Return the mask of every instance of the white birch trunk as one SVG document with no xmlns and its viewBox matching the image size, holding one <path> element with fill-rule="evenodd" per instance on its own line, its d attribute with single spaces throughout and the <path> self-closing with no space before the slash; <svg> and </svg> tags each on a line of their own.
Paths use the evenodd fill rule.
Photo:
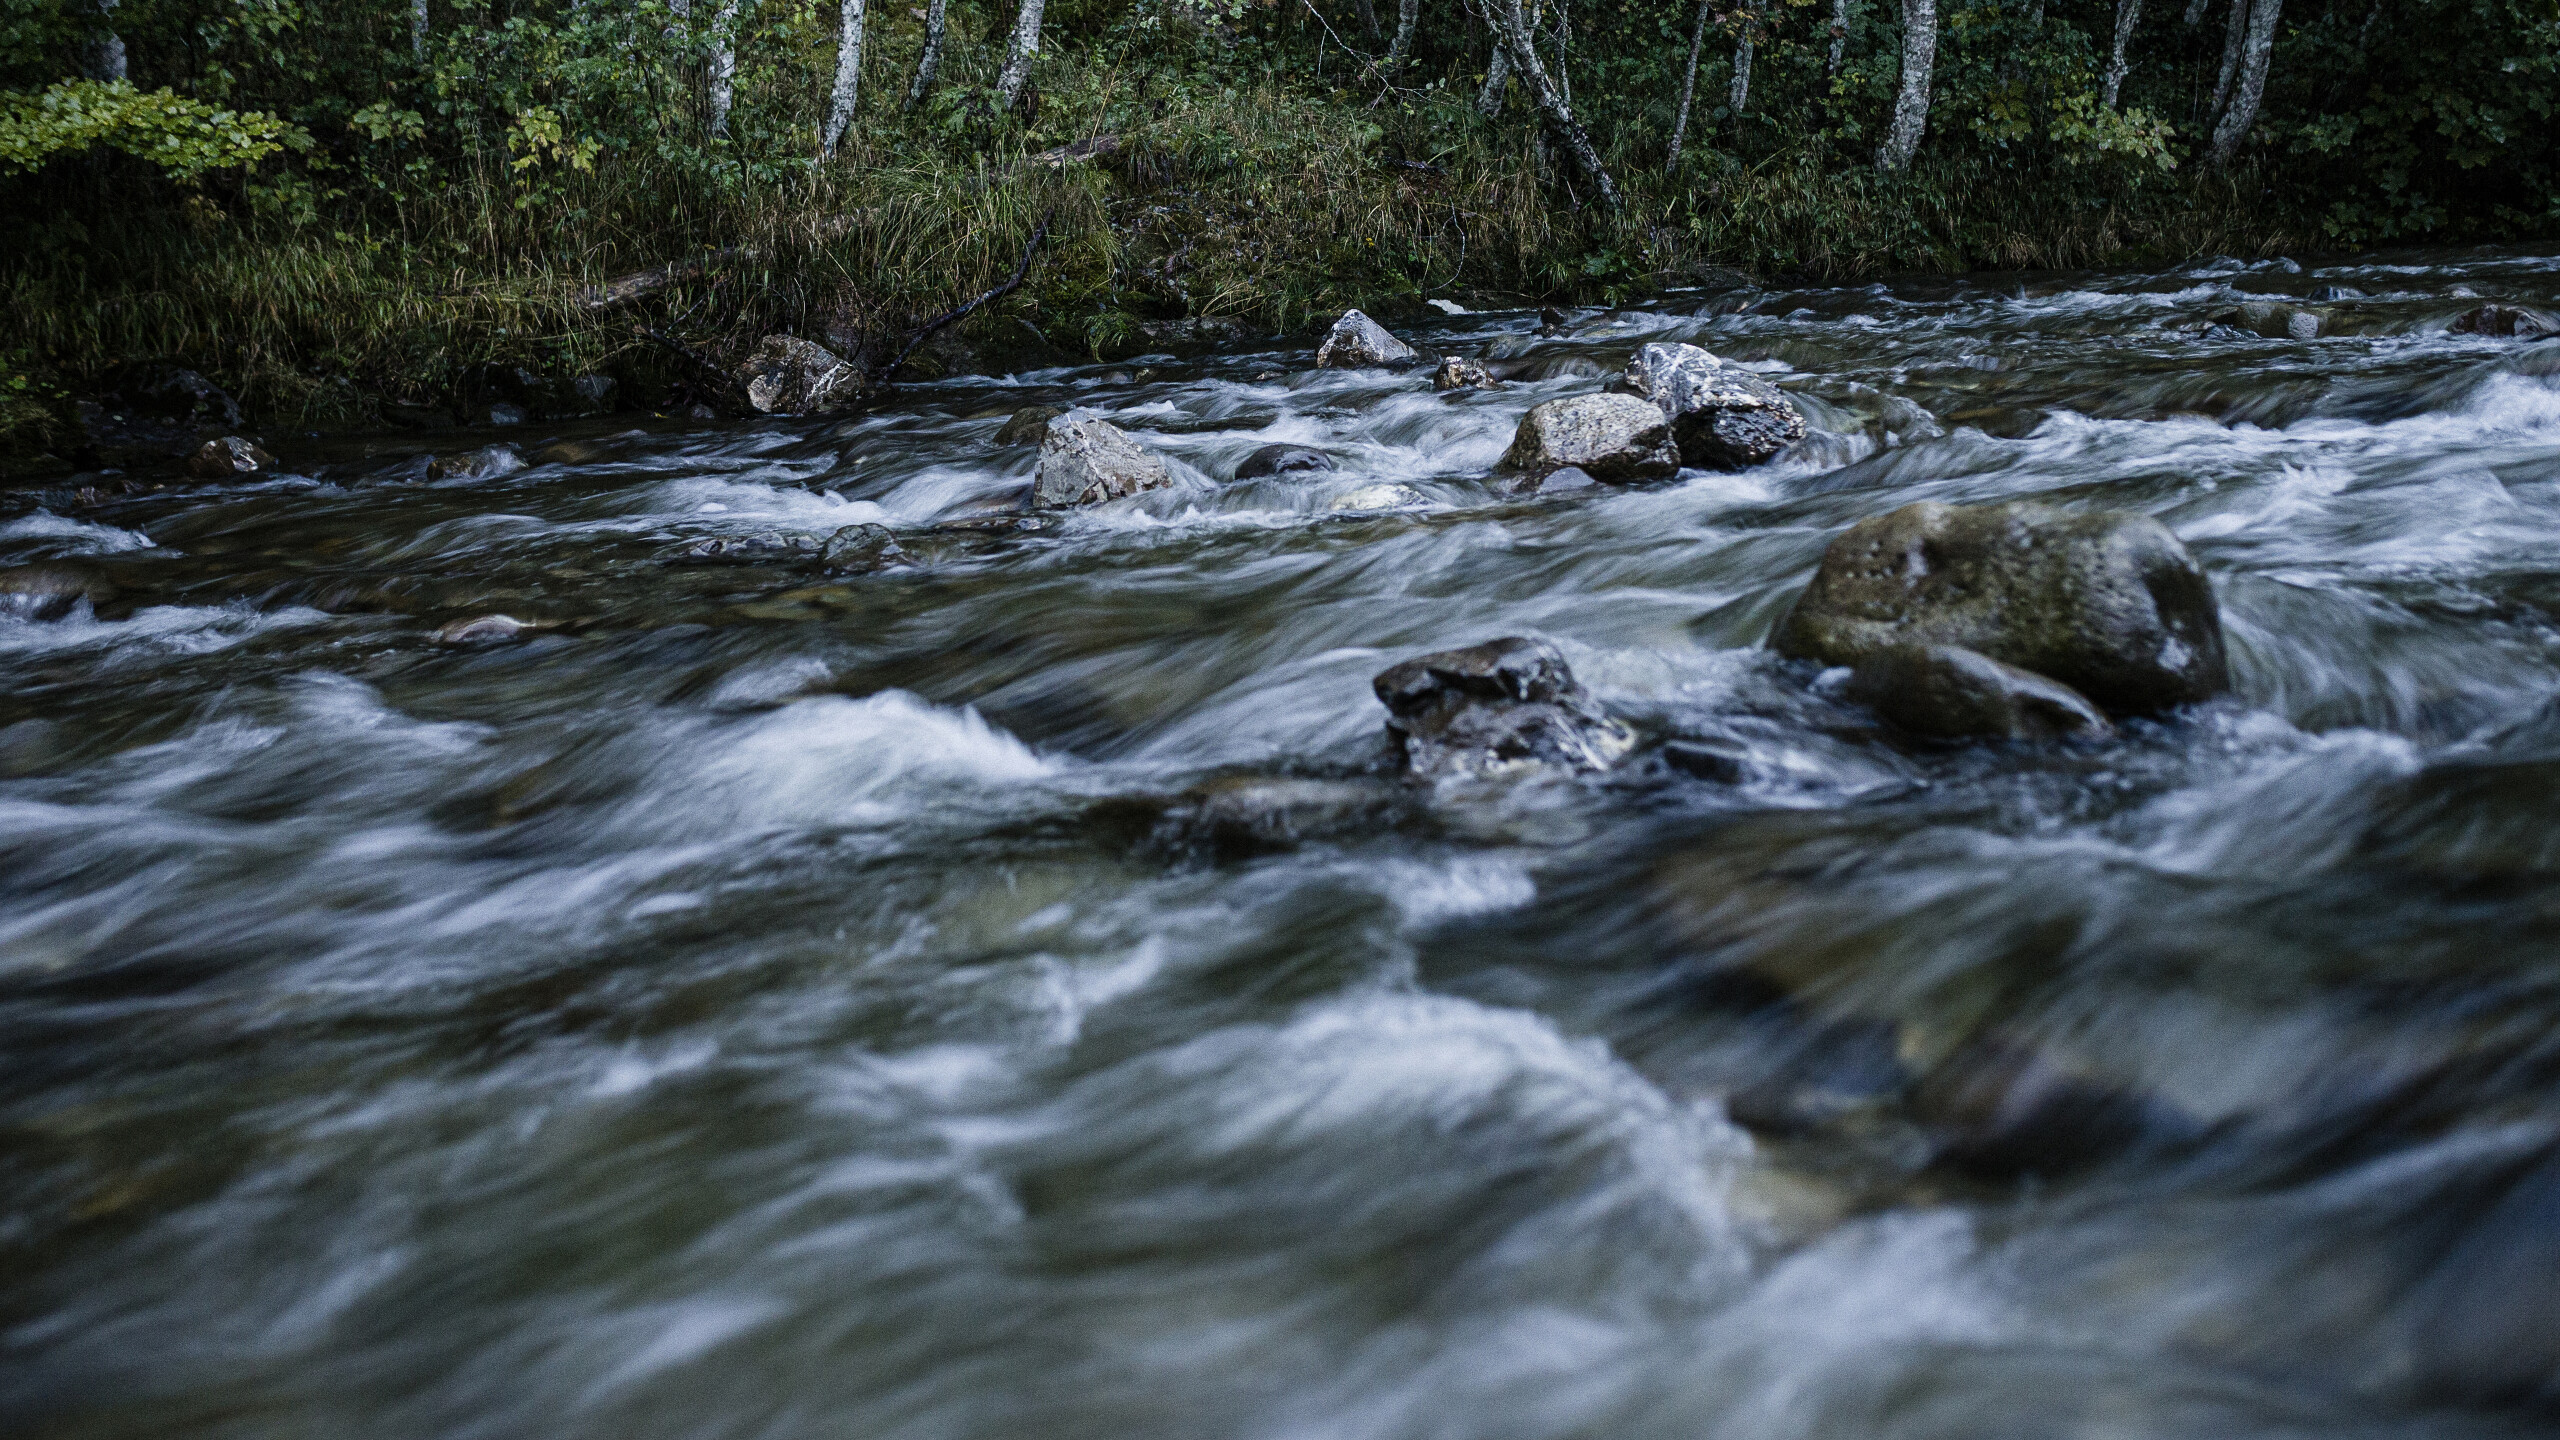
<svg viewBox="0 0 2560 1440">
<path fill-rule="evenodd" d="M 2250 0 L 2231 0 L 2224 50 L 2215 92 L 2208 115 L 2211 128 L 2218 129 L 2219 119 L 2226 110 L 2245 46 L 2247 17 L 2250 9 Z"/>
<path fill-rule="evenodd" d="M 1833 0 L 1832 32 L 1827 61 L 1827 75 L 1837 77 L 1843 67 L 1849 20 L 1849 0 Z"/>
<path fill-rule="evenodd" d="M 947 0 L 932 0 L 927 17 L 924 44 L 914 77 L 904 103 L 905 108 L 912 109 L 922 103 L 933 84 L 938 73 L 945 31 Z"/>
<path fill-rule="evenodd" d="M 1535 49 L 1533 36 L 1518 0 L 1494 0 L 1489 12 L 1512 58 L 1512 67 L 1546 119 L 1549 130 L 1563 143 L 1578 167 L 1600 192 L 1604 203 L 1612 212 L 1621 207 L 1621 197 L 1586 130 L 1573 118 L 1568 104 L 1548 75 Z"/>
<path fill-rule="evenodd" d="M 1929 90 L 1937 37 L 1936 0 L 1903 0 L 1904 27 L 1900 85 L 1887 138 L 1878 153 L 1879 169 L 1896 172 L 1909 166 L 1924 135 L 1930 101 Z"/>
<path fill-rule="evenodd" d="M 1044 0 L 1022 0 L 1009 42 L 1008 57 L 999 78 L 998 89 L 1004 104 L 1009 108 L 1017 104 L 1023 87 L 1027 83 L 1032 62 L 1037 53 Z"/>
<path fill-rule="evenodd" d="M 2261 102 L 2271 59 L 2271 52 L 2283 0 L 2258 0 L 2251 6 L 2241 73 L 2229 104 L 2215 128 L 2212 139 L 2212 162 L 2217 169 L 2228 166 L 2251 127 Z"/>
<path fill-rule="evenodd" d="M 1752 39 L 1747 32 L 1736 43 L 1728 100 L 1730 113 L 1737 119 L 1745 112 L 1748 102 L 1755 47 Z"/>
<path fill-rule="evenodd" d="M 727 136 L 729 115 L 734 101 L 735 53 L 735 29 L 740 0 L 724 0 L 715 13 L 707 67 L 708 133 L 715 138 Z"/>
<path fill-rule="evenodd" d="M 821 155 L 831 157 L 852 123 L 857 101 L 865 38 L 866 0 L 841 0 L 838 54 L 828 116 L 822 138 Z"/>
<path fill-rule="evenodd" d="M 410 0 L 409 11 L 411 47 L 414 59 L 422 66 L 427 62 L 429 30 L 428 0 Z"/>
<path fill-rule="evenodd" d="M 1383 69 L 1391 75 L 1402 65 L 1410 53 L 1418 21 L 1419 0 L 1399 0 L 1398 23 Z"/>
<path fill-rule="evenodd" d="M 1701 56 L 1704 36 L 1709 22 L 1712 0 L 1701 0 L 1693 27 L 1692 40 L 1673 133 L 1670 140 L 1666 173 L 1676 173 L 1680 163 L 1685 136 L 1690 117 L 1697 71 Z"/>
<path fill-rule="evenodd" d="M 2210 0 L 2191 0 L 2182 22 L 2185 28 L 2194 29 L 2200 24 L 2209 6 Z"/>
<path fill-rule="evenodd" d="M 120 36 L 112 27 L 118 0 L 96 0 L 96 29 L 81 48 L 82 67 L 87 78 L 106 83 L 121 83 L 127 81 L 129 73 L 126 47 Z"/>
<path fill-rule="evenodd" d="M 1489 120 L 1499 112 L 1509 79 L 1510 60 L 1508 50 L 1501 40 L 1498 26 L 1495 30 L 1494 49 L 1485 80 L 1476 102 L 1477 112 Z"/>
<path fill-rule="evenodd" d="M 2102 104 L 2110 110 L 2117 107 L 2122 84 L 2129 70 L 2129 43 L 2139 20 L 2142 0 L 2118 0 L 2111 57 L 2102 86 Z"/>
</svg>

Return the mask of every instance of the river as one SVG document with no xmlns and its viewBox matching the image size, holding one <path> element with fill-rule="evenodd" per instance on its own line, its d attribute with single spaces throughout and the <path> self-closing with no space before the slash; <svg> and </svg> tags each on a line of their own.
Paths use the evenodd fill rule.
<svg viewBox="0 0 2560 1440">
<path fill-rule="evenodd" d="M 20 1437 L 1446 1437 L 1450 1440 L 2553 1435 L 2560 1414 L 2560 344 L 2446 333 L 2481 298 L 2552 306 L 2560 260 L 2505 250 L 1692 294 L 1580 318 L 1556 337 L 1519 311 L 1399 327 L 1443 351 L 1541 363 L 1551 378 L 1441 396 L 1417 373 L 1312 371 L 1306 341 L 914 386 L 855 418 L 271 440 L 292 474 L 73 503 L 58 489 L 0 495 L 0 561 L 85 565 L 121 593 L 58 618 L 0 617 L 0 1407 Z M 2023 499 L 2157 516 L 2210 573 L 2232 651 L 2233 694 L 2096 745 L 1946 745 L 1899 736 L 1761 644 L 1839 529 L 1907 502 Z M 1375 672 L 1413 654 L 1513 634 L 1547 637 L 1645 748 L 1606 775 L 1522 780 L 1267 844 L 1202 844 L 1156 818 L 1237 777 L 1384 774 Z M 1788 389 L 1816 433 L 1761 469 L 1521 496 L 1490 477 L 1523 411 L 1666 339 L 1693 340 Z M 1181 484 L 1018 531 L 932 527 L 1015 497 L 1036 455 L 992 436 L 1025 404 L 1089 405 L 1169 460 Z M 897 531 L 905 561 L 838 573 L 793 550 L 865 522 Z M 1323 447 L 1339 469 L 1227 483 L 1245 453 L 1277 440 Z M 430 479 L 425 455 L 504 439 L 522 455 Z M 508 640 L 451 644 L 438 627 L 496 612 L 534 625 Z M 2307 304 L 2321 333 L 2297 340 L 2251 306 Z M 1380 481 L 1413 487 L 1395 509 L 1328 508 Z M 1727 757 L 1712 778 L 1664 762 L 1674 739 Z"/>
</svg>

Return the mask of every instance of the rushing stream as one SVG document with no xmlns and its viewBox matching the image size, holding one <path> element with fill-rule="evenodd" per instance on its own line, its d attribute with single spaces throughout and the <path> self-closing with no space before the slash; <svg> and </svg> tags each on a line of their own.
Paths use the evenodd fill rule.
<svg viewBox="0 0 2560 1440">
<path fill-rule="evenodd" d="M 2480 299 L 2551 306 L 2560 262 L 2501 251 L 2302 270 L 2284 264 L 1674 296 L 1543 337 L 1529 314 L 1458 315 L 1406 334 L 1554 376 L 1441 396 L 1422 373 L 1311 371 L 1305 343 L 915 386 L 856 418 L 270 442 L 297 474 L 73 503 L 65 490 L 0 495 L 0 563 L 73 563 L 118 591 L 57 618 L 0 620 L 0 1429 L 21 1437 L 1733 1437 L 2170 1437 L 2560 1434 L 2560 343 L 2446 333 Z M 1761 643 L 1841 527 L 1905 503 L 2026 498 L 2156 515 L 2211 573 L 2232 651 L 2233 695 L 2094 746 L 1924 744 L 1899 736 Z M 1405 656 L 1517 633 L 1548 638 L 1646 748 L 1606 775 L 1474 787 L 1296 836 L 1204 836 L 1179 818 L 1238 777 L 1387 774 L 1374 674 Z M 1491 475 L 1521 414 L 1661 339 L 1690 339 L 1786 387 L 1817 433 L 1760 470 L 1521 496 Z M 1181 485 L 1015 530 L 936 526 L 1013 500 L 1037 453 L 992 437 L 1025 404 L 1090 405 L 1170 460 Z M 898 531 L 904 562 L 831 571 L 803 546 L 867 521 Z M 1274 440 L 1324 447 L 1341 468 L 1228 483 L 1243 455 Z M 2250 301 L 2312 304 L 2317 339 L 2252 334 Z M 537 625 L 512 639 L 454 644 L 438 628 L 495 612 Z M 497 438 L 522 452 L 431 479 L 425 460 Z M 1382 481 L 1416 492 L 1390 510 L 1332 508 Z M 1665 761 L 1672 740 L 1725 758 L 1715 777 Z"/>
</svg>

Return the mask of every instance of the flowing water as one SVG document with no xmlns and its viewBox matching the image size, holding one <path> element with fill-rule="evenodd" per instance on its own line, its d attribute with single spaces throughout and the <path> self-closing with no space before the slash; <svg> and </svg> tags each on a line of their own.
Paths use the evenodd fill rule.
<svg viewBox="0 0 2560 1440">
<path fill-rule="evenodd" d="M 276 445 L 295 474 L 242 485 L 6 497 L 0 561 L 74 563 L 120 591 L 54 619 L 0 619 L 0 1421 L 39 1437 L 2166 1437 L 2560 1433 L 2560 344 L 2447 334 L 2474 297 L 2550 305 L 2560 261 L 2498 251 L 2299 271 L 2282 264 L 1675 296 L 1546 338 L 1526 314 L 1461 315 L 1408 333 L 1446 351 L 1543 362 L 1553 378 L 1442 397 L 1418 374 L 1310 372 L 1304 344 L 914 386 L 859 418 L 517 433 L 522 455 L 429 479 L 421 437 Z M 2095 746 L 1936 745 L 1902 739 L 1760 644 L 1841 527 L 1908 502 L 2029 498 L 2158 516 L 2213 576 L 2233 651 L 2234 695 Z M 1386 775 L 1373 673 L 1408 655 L 1512 634 L 1544 635 L 1648 746 L 1611 773 L 1429 795 L 1299 834 L 1205 840 L 1179 818 L 1238 778 Z M 1758 471 L 1522 496 L 1489 477 L 1521 413 L 1656 339 L 1692 339 L 1790 389 L 1818 433 Z M 993 432 L 1022 404 L 1091 405 L 1171 459 L 1180 486 L 1015 532 L 931 527 L 1013 498 L 1035 459 Z M 899 531 L 905 562 L 836 572 L 788 548 L 870 521 Z M 2319 339 L 2264 339 L 2213 317 L 2334 286 Z M 1278 439 L 1330 449 L 1337 472 L 1225 483 L 1244 453 Z M 538 625 L 509 641 L 450 644 L 437 627 L 497 611 Z M 1418 498 L 1383 512 L 1327 508 L 1385 480 Z M 1724 754 L 1723 779 L 1665 763 L 1674 739 Z M 749 564 L 670 564 L 712 538 Z"/>
</svg>

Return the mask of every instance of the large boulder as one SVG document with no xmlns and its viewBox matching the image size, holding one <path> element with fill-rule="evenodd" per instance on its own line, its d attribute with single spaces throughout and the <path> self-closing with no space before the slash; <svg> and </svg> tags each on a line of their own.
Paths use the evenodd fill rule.
<svg viewBox="0 0 2560 1440">
<path fill-rule="evenodd" d="M 1579 468 L 1600 481 L 1619 482 L 1666 478 L 1677 473 L 1681 461 L 1667 418 L 1654 404 L 1630 395 L 1599 393 L 1562 398 L 1537 405 L 1523 419 L 1503 464 L 1536 478 L 1566 468 Z"/>
<path fill-rule="evenodd" d="M 1321 368 L 1402 367 L 1420 360 L 1419 353 L 1357 309 L 1348 311 L 1335 323 L 1316 353 L 1316 365 Z"/>
<path fill-rule="evenodd" d="M 1040 443 L 1044 440 L 1049 422 L 1068 412 L 1060 406 L 1034 405 L 1016 410 L 997 431 L 993 442 L 1001 447 Z"/>
<path fill-rule="evenodd" d="M 1164 463 L 1107 422 L 1095 417 L 1070 414 L 1051 419 L 1044 435 L 1032 497 L 1034 506 L 1057 507 L 1092 504 L 1170 485 L 1173 480 Z"/>
<path fill-rule="evenodd" d="M 1513 774 L 1542 768 L 1583 772 L 1607 768 L 1634 747 L 1636 737 L 1623 725 L 1607 716 L 1571 673 L 1560 653 L 1546 641 L 1512 637 L 1405 661 L 1375 676 L 1372 687 L 1389 712 L 1388 728 L 1410 773 L 1422 779 Z"/>
<path fill-rule="evenodd" d="M 1862 657 L 1853 671 L 1846 694 L 1903 729 L 1944 738 L 1984 737 L 2036 741 L 2063 739 L 2094 740 L 2109 737 L 2114 729 L 2089 699 L 2057 681 L 1992 659 L 1975 651 L 1953 646 L 1908 644 L 1888 646 Z"/>
<path fill-rule="evenodd" d="M 1765 463 L 1806 435 L 1805 419 L 1783 392 L 1751 372 L 1727 364 L 1701 347 L 1683 343 L 1643 345 L 1631 360 L 1618 388 L 1656 404 L 1670 421 L 1683 463 L 1694 467 L 1733 470 Z"/>
<path fill-rule="evenodd" d="M 2032 503 L 1963 507 L 1923 501 L 1858 523 L 1831 541 L 1808 589 L 1777 629 L 1771 644 L 1783 655 L 1854 667 L 1892 646 L 1955 646 L 2066 684 L 2112 716 L 2147 714 L 2207 698 L 2229 687 L 2224 641 L 2210 582 L 2184 547 L 2157 520 L 2130 512 L 2076 513 Z"/>
<path fill-rule="evenodd" d="M 777 414 L 823 414 L 845 409 L 863 396 L 866 382 L 859 368 L 815 343 L 782 334 L 768 335 L 736 371 L 736 379 L 750 404 L 759 412 Z"/>
</svg>

